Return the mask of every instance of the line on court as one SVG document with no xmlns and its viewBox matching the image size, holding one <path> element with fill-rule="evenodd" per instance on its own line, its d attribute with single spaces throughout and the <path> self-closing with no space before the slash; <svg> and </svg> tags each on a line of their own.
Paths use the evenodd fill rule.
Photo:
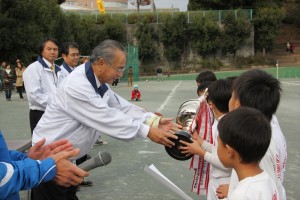
<svg viewBox="0 0 300 200">
<path fill-rule="evenodd" d="M 157 112 L 161 112 L 165 106 L 166 105 L 167 105 L 169 101 L 172 97 L 176 90 L 182 82 L 181 80 L 172 90 L 171 92 L 167 97 L 163 103 L 158 109 Z"/>
<path fill-rule="evenodd" d="M 296 86 L 300 85 L 300 84 L 294 83 L 285 82 L 281 82 L 281 83 L 291 85 L 296 85 Z"/>
</svg>

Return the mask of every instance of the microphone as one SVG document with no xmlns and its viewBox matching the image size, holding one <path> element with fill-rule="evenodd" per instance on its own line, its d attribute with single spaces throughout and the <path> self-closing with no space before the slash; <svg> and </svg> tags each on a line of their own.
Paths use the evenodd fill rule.
<svg viewBox="0 0 300 200">
<path fill-rule="evenodd" d="M 85 171 L 88 171 L 93 169 L 97 167 L 104 166 L 110 163 L 112 159 L 111 154 L 105 151 L 101 152 L 101 150 L 97 155 L 90 159 L 84 162 L 77 166 L 80 168 Z"/>
</svg>

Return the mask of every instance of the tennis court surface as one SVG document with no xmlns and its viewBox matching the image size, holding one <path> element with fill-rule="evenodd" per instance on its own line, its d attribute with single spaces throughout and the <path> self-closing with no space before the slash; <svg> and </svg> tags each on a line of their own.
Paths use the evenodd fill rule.
<svg viewBox="0 0 300 200">
<path fill-rule="evenodd" d="M 199 199 L 196 194 L 190 193 L 193 175 L 193 172 L 189 170 L 189 165 L 190 161 L 177 161 L 170 157 L 166 152 L 163 146 L 155 144 L 148 139 L 144 139 L 138 138 L 130 142 L 126 142 L 114 139 L 104 135 L 103 138 L 108 144 L 95 147 L 89 151 L 91 156 L 95 155 L 100 151 L 108 151 L 112 156 L 112 162 L 106 166 L 94 169 L 86 180 L 92 180 L 94 185 L 91 187 L 82 187 L 77 194 L 81 200 L 93 200 L 97 199 L 108 200 L 129 200 L 136 199 L 147 200 L 160 199 L 158 200 L 181 199 L 177 195 L 154 179 L 143 171 L 144 166 L 153 164 L 168 178 L 186 193 L 194 199 Z M 280 124 L 287 141 L 288 157 L 284 183 L 287 195 L 287 199 L 292 200 L 299 199 L 300 193 L 299 187 L 300 183 L 300 147 L 299 143 L 300 139 L 300 79 L 281 79 L 283 91 L 279 108 L 277 114 Z M 196 84 L 194 80 L 166 80 L 159 82 L 154 79 L 153 80 L 136 82 L 142 94 L 142 101 L 138 102 L 133 101 L 135 104 L 153 112 L 158 111 L 166 116 L 175 118 L 180 105 L 187 100 L 197 98 L 196 89 Z M 22 139 L 31 138 L 28 115 L 28 103 L 25 96 L 25 101 L 20 101 L 17 93 L 14 90 L 11 102 L 6 101 L 4 92 L 0 93 L 0 127 L 6 139 Z M 130 98 L 132 87 L 127 87 L 127 83 L 121 82 L 117 88 L 111 88 L 126 99 Z M 22 199 L 27 199 L 26 192 L 21 192 Z"/>
</svg>

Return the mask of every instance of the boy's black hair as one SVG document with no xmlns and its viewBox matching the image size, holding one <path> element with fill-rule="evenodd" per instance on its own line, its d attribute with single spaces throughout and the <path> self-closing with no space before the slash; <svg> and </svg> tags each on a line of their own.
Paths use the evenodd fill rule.
<svg viewBox="0 0 300 200">
<path fill-rule="evenodd" d="M 213 72 L 208 70 L 209 71 L 203 71 L 199 73 L 196 79 L 196 82 L 202 84 L 204 82 L 209 81 L 213 81 L 217 80 L 216 76 Z"/>
<path fill-rule="evenodd" d="M 197 90 L 197 94 L 199 94 L 200 90 L 202 92 L 203 90 L 203 93 L 205 89 L 208 88 L 211 83 L 213 83 L 213 81 L 207 81 L 202 83 L 198 86 Z"/>
<path fill-rule="evenodd" d="M 238 76 L 231 76 L 224 79 L 226 80 L 232 85 L 234 81 L 237 77 Z"/>
<path fill-rule="evenodd" d="M 232 90 L 235 94 L 238 99 L 239 99 L 241 106 L 245 106 L 257 109 L 264 113 L 267 118 L 271 120 L 272 116 L 276 111 L 280 101 L 281 89 L 280 82 L 275 78 L 271 75 L 264 71 L 259 69 L 253 69 L 245 72 L 235 79 L 234 84 L 233 82 Z"/>
<path fill-rule="evenodd" d="M 232 82 L 224 79 L 220 79 L 211 83 L 208 88 L 208 96 L 209 100 L 213 103 L 220 112 L 225 113 L 229 112 L 229 109 L 228 104 L 231 97 L 231 90 Z"/>
<path fill-rule="evenodd" d="M 263 113 L 253 108 L 245 107 L 241 107 L 223 116 L 218 125 L 219 137 L 225 146 L 227 144 L 238 152 L 241 158 L 241 163 L 247 163 L 258 162 L 262 159 L 266 152 L 269 146 L 271 138 L 271 129 L 270 124 L 268 120 Z"/>
<path fill-rule="evenodd" d="M 68 55 L 69 54 L 69 50 L 70 48 L 74 48 L 79 49 L 79 45 L 75 42 L 65 42 L 64 44 L 63 42 L 61 49 L 61 53 L 64 54 Z"/>
</svg>

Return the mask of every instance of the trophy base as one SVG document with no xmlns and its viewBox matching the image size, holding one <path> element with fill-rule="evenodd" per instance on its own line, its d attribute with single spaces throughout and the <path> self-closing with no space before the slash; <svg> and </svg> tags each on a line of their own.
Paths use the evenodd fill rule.
<svg viewBox="0 0 300 200">
<path fill-rule="evenodd" d="M 190 159 L 193 155 L 186 156 L 188 155 L 187 154 L 183 154 L 180 149 L 177 149 L 181 146 L 186 146 L 179 142 L 179 140 L 187 141 L 185 142 L 192 143 L 191 139 L 191 135 L 188 132 L 184 131 L 179 131 L 174 134 L 179 138 L 177 139 L 169 138 L 171 141 L 175 143 L 175 146 L 171 147 L 172 148 L 166 147 L 165 148 L 166 150 L 169 155 L 173 158 L 177 160 L 185 161 L 186 160 Z"/>
</svg>

